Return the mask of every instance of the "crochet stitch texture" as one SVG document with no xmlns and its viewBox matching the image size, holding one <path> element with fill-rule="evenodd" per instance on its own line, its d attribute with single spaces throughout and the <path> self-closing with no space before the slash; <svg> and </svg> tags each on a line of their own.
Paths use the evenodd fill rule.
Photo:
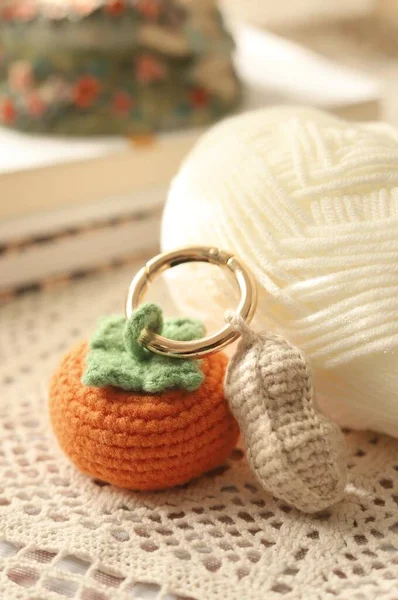
<svg viewBox="0 0 398 600">
<path fill-rule="evenodd" d="M 101 318 L 96 330 L 90 340 L 85 369 L 82 379 L 83 384 L 97 387 L 114 386 L 129 391 L 141 391 L 156 393 L 172 388 L 178 388 L 194 391 L 203 383 L 203 375 L 200 361 L 178 359 L 161 356 L 151 353 L 138 343 L 138 338 L 145 326 L 171 340 L 188 341 L 202 337 L 206 333 L 203 325 L 199 320 L 183 318 L 169 318 L 163 323 L 162 311 L 156 304 L 145 303 L 137 309 L 129 320 L 122 316 L 112 315 Z"/>
<path fill-rule="evenodd" d="M 243 326 L 241 339 L 236 353 L 230 362 L 227 373 L 225 390 L 231 409 L 238 421 L 247 447 L 247 458 L 263 487 L 277 497 L 305 512 L 312 513 L 325 509 L 342 499 L 346 482 L 346 460 L 344 439 L 339 427 L 318 411 L 314 403 L 314 394 L 309 366 L 303 353 L 280 336 L 273 334 L 255 334 Z"/>
<path fill-rule="evenodd" d="M 179 600 L 186 597 L 201 600 L 397 600 L 398 578 L 398 442 L 391 437 L 370 432 L 345 431 L 349 481 L 343 501 L 326 511 L 310 515 L 297 511 L 262 490 L 239 447 L 235 449 L 226 463 L 187 485 L 160 492 L 132 493 L 82 475 L 60 451 L 48 425 L 46 384 L 65 350 L 91 335 L 100 314 L 117 313 L 133 270 L 141 268 L 143 259 L 128 265 L 37 293 L 23 294 L 1 308 L 0 344 L 3 350 L 0 372 L 3 393 L 0 414 L 2 445 L 0 455 L 0 547 L 2 554 L 0 576 L 1 597 L 8 600 L 65 600 L 73 595 L 76 600 L 130 600 L 148 595 L 152 600 Z M 176 309 L 161 277 L 155 300 L 172 315 Z M 141 591 L 146 582 L 149 592 Z"/>
<path fill-rule="evenodd" d="M 138 490 L 158 490 L 182 484 L 220 465 L 228 458 L 238 439 L 239 430 L 224 397 L 223 383 L 227 362 L 226 356 L 220 353 L 203 360 L 204 383 L 196 392 L 173 390 L 157 395 L 128 392 L 112 387 L 98 388 L 83 386 L 81 380 L 88 344 L 82 343 L 66 355 L 53 377 L 50 392 L 50 415 L 54 431 L 62 448 L 80 471 L 120 487 Z"/>
</svg>

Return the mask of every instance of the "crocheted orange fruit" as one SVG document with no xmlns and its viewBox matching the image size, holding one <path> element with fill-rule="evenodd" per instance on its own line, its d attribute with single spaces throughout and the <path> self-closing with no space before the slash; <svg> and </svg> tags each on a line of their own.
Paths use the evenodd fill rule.
<svg viewBox="0 0 398 600">
<path fill-rule="evenodd" d="M 139 490 L 158 490 L 182 484 L 219 465 L 227 459 L 235 445 L 239 434 L 238 426 L 229 410 L 224 394 L 223 384 L 227 363 L 225 355 L 219 353 L 203 360 L 202 366 L 205 379 L 199 389 L 193 392 L 173 390 L 158 394 L 127 392 L 114 387 L 97 388 L 84 386 L 81 381 L 88 344 L 82 343 L 66 355 L 53 377 L 50 389 L 50 414 L 53 427 L 61 447 L 80 471 L 123 488 Z"/>
</svg>

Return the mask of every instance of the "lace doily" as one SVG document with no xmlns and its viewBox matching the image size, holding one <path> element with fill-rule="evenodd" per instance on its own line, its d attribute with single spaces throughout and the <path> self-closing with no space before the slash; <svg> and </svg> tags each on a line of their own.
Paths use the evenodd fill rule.
<svg viewBox="0 0 398 600">
<path fill-rule="evenodd" d="M 2 389 L 0 408 L 1 445 L 0 450 L 0 597 L 9 600 L 61 600 L 68 597 L 83 600 L 128 600 L 140 598 L 156 600 L 246 600 L 307 600 L 339 598 L 361 600 L 398 600 L 398 441 L 371 433 L 346 432 L 350 476 L 345 501 L 328 511 L 313 516 L 303 515 L 262 492 L 252 475 L 241 449 L 236 449 L 226 465 L 188 485 L 167 492 L 136 493 L 120 490 L 80 475 L 61 454 L 49 427 L 47 413 L 47 382 L 62 353 L 75 342 L 90 335 L 98 315 L 122 311 L 125 290 L 135 269 L 134 265 L 13 300 L 1 309 L 0 346 L 0 378 Z"/>
</svg>

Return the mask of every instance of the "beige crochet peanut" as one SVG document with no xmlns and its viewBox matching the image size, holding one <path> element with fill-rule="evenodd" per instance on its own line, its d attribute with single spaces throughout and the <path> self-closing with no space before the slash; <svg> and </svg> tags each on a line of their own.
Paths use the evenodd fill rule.
<svg viewBox="0 0 398 600">
<path fill-rule="evenodd" d="M 240 426 L 247 450 L 247 458 L 259 481 L 265 489 L 296 508 L 308 513 L 320 511 L 342 499 L 346 481 L 345 441 L 339 427 L 321 414 L 315 404 L 310 368 L 302 352 L 277 334 L 255 334 L 245 328 L 235 356 L 231 360 L 227 373 L 225 387 L 230 406 Z"/>
</svg>

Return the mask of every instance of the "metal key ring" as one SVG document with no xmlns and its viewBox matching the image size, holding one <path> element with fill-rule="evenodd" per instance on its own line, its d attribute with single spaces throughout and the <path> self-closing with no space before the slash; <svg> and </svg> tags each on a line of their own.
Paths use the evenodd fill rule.
<svg viewBox="0 0 398 600">
<path fill-rule="evenodd" d="M 166 270 L 185 263 L 194 262 L 201 262 L 213 264 L 229 270 L 234 276 L 239 287 L 241 296 L 236 315 L 248 323 L 252 320 L 257 306 L 257 287 L 253 275 L 241 261 L 232 254 L 214 247 L 205 247 L 199 246 L 183 248 L 178 250 L 160 254 L 146 263 L 133 279 L 129 287 L 126 304 L 126 317 L 130 318 L 134 310 L 138 308 L 147 290 L 149 284 L 157 276 Z M 143 329 L 138 342 L 153 353 L 168 357 L 197 359 L 207 356 L 219 351 L 237 339 L 240 335 L 229 323 L 215 333 L 197 340 L 189 341 L 175 341 L 164 337 L 148 329 Z"/>
</svg>

